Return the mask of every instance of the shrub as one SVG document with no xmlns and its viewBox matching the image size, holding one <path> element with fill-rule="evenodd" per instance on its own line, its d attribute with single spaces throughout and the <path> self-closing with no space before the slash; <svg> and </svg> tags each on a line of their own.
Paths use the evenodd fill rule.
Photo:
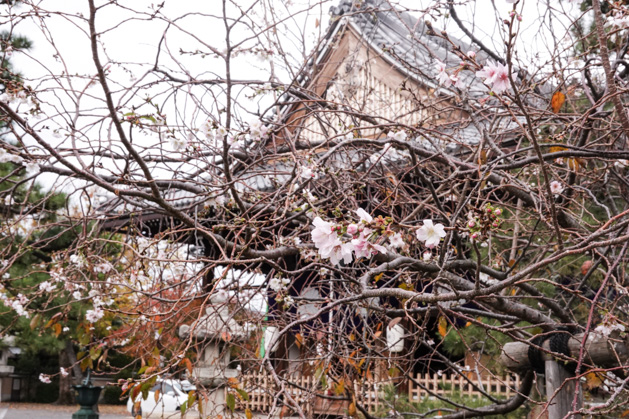
<svg viewBox="0 0 629 419">
<path fill-rule="evenodd" d="M 104 404 L 121 405 L 126 404 L 128 396 L 123 397 L 121 401 L 122 390 L 119 386 L 107 385 L 104 390 L 103 399 Z"/>
<path fill-rule="evenodd" d="M 35 396 L 33 401 L 36 403 L 53 403 L 58 399 L 59 395 L 59 385 L 55 382 L 48 384 L 37 382 L 35 392 Z"/>
</svg>

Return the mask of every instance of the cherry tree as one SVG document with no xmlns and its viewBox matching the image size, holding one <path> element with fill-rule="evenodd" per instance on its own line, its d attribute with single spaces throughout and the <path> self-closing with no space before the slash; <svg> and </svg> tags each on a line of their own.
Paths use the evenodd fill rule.
<svg viewBox="0 0 629 419">
<path fill-rule="evenodd" d="M 33 37 L 35 49 L 15 54 L 25 82 L 5 91 L 0 99 L 3 127 L 2 158 L 18 165 L 52 191 L 65 191 L 70 197 L 58 228 L 77 232 L 74 242 L 41 267 L 48 277 L 28 295 L 3 294 L 4 309 L 23 317 L 54 311 L 59 328 L 69 324 L 71 310 L 60 310 L 58 296 L 86 303 L 75 327 L 79 365 L 104 370 L 109 349 L 131 352 L 141 363 L 138 380 L 120 383 L 129 394 L 145 390 L 160 376 L 187 373 L 193 380 L 205 343 L 196 337 L 217 304 L 229 309 L 221 346 L 245 372 L 265 372 L 276 394 L 272 408 L 304 417 L 311 413 L 293 391 L 297 388 L 329 403 L 341 402 L 350 416 L 476 417 L 547 408 L 553 402 L 531 390 L 544 371 L 533 364 L 545 353 L 568 363 L 572 414 L 618 413 L 626 402 L 626 361 L 621 354 L 604 364 L 568 347 L 568 340 L 618 342 L 624 340 L 628 306 L 625 268 L 629 225 L 626 89 L 627 7 L 621 2 L 534 2 L 498 0 L 486 5 L 471 1 L 228 1 L 188 4 L 88 0 L 72 5 L 42 0 L 2 5 L 4 27 Z M 386 396 L 417 385 L 417 372 L 458 375 L 483 396 L 483 404 L 474 407 L 439 392 L 437 406 Z M 478 378 L 485 375 L 505 376 L 505 364 L 496 361 L 507 343 L 520 343 L 531 349 L 520 383 L 507 401 L 494 397 Z M 238 375 L 227 380 L 226 415 L 250 396 Z M 370 411 L 354 382 L 380 381 L 381 410 Z M 189 400 L 211 417 L 219 412 L 203 410 L 212 389 L 207 380 L 198 380 L 198 394 Z M 25 218 L 9 213 L 2 222 L 5 237 L 23 226 Z M 602 400 L 598 405 L 581 404 L 578 394 L 586 390 Z M 316 377 L 310 389 L 296 382 L 296 375 Z M 18 278 L 2 277 L 7 291 Z M 5 258 L 5 273 L 16 258 Z M 479 362 L 465 364 L 466 353 Z M 6 200 L 18 189 L 6 189 Z"/>
</svg>

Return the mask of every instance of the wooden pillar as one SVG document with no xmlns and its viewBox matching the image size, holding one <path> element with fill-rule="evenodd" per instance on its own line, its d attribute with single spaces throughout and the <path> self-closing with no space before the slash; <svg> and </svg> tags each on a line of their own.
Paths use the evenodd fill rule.
<svg viewBox="0 0 629 419">
<path fill-rule="evenodd" d="M 580 373 L 586 372 L 588 368 L 587 364 L 602 367 L 611 367 L 626 364 L 629 360 L 629 338 L 621 339 L 617 338 L 613 339 L 596 332 L 590 332 L 583 346 L 583 333 L 572 336 L 567 343 L 571 358 L 576 359 L 583 352 L 583 365 Z M 544 354 L 545 380 L 549 419 L 576 419 L 582 417 L 578 415 L 567 416 L 572 409 L 576 385 L 578 384 L 572 375 L 555 360 L 549 347 L 549 342 L 545 341 L 542 346 Z M 530 343 L 526 342 L 512 342 L 504 345 L 500 360 L 501 364 L 510 370 L 523 373 L 532 367 L 528 355 Z M 583 396 L 581 390 L 578 399 L 577 408 L 581 408 Z"/>
<path fill-rule="evenodd" d="M 556 361 L 551 359 L 545 361 L 545 383 L 548 407 L 548 419 L 564 419 L 572 409 L 572 405 L 574 398 L 576 381 L 567 370 Z M 579 390 L 577 409 L 581 408 L 582 404 L 582 392 Z M 580 419 L 582 415 L 570 415 L 568 419 Z"/>
</svg>

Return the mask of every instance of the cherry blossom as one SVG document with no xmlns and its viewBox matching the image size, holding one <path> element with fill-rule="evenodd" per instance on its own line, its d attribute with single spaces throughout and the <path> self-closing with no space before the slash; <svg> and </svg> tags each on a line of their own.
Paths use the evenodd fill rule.
<svg viewBox="0 0 629 419">
<path fill-rule="evenodd" d="M 70 374 L 69 373 L 65 368 L 61 367 L 60 368 L 60 372 L 61 376 L 66 377 Z"/>
<path fill-rule="evenodd" d="M 40 171 L 40 167 L 38 163 L 36 162 L 27 162 L 24 164 L 24 168 L 26 171 L 27 176 L 32 176 L 38 174 Z"/>
<path fill-rule="evenodd" d="M 444 87 L 448 87 L 452 85 L 452 80 L 450 76 L 446 71 L 446 64 L 439 60 L 436 60 L 435 67 L 436 68 L 438 72 L 437 79 L 440 85 L 443 85 Z"/>
<path fill-rule="evenodd" d="M 95 308 L 92 310 L 87 310 L 85 316 L 86 320 L 90 323 L 94 323 L 101 319 L 104 315 L 104 311 L 99 308 Z"/>
<path fill-rule="evenodd" d="M 188 145 L 188 141 L 184 139 L 175 137 L 171 137 L 170 140 L 170 144 L 172 148 L 176 151 L 180 151 L 185 149 Z"/>
<path fill-rule="evenodd" d="M 454 75 L 454 74 L 450 76 L 451 80 L 454 84 L 454 87 L 461 89 L 464 89 L 466 86 L 463 82 L 461 78 L 457 75 Z"/>
<path fill-rule="evenodd" d="M 294 300 L 293 297 L 287 295 L 282 298 L 282 301 L 285 307 L 289 307 L 294 304 Z"/>
<path fill-rule="evenodd" d="M 256 120 L 249 123 L 250 132 L 250 136 L 253 141 L 258 141 L 264 139 L 267 135 L 268 127 L 263 124 L 260 120 Z"/>
<path fill-rule="evenodd" d="M 300 173 L 300 177 L 302 178 L 309 179 L 317 179 L 318 177 L 316 166 L 312 165 L 308 166 L 305 166 L 301 167 Z"/>
<path fill-rule="evenodd" d="M 400 248 L 404 247 L 405 243 L 402 234 L 398 233 L 393 234 L 389 239 L 390 243 L 393 248 Z"/>
<path fill-rule="evenodd" d="M 405 141 L 407 137 L 407 135 L 405 131 L 399 131 L 393 132 L 391 131 L 387 133 L 387 137 L 397 141 Z"/>
<path fill-rule="evenodd" d="M 326 259 L 329 258 L 331 263 L 337 266 L 342 259 L 345 264 L 349 264 L 353 260 L 352 251 L 354 250 L 354 246 L 350 243 L 343 243 L 337 238 L 331 245 L 319 249 L 319 252 L 322 258 Z"/>
<path fill-rule="evenodd" d="M 509 72 L 508 67 L 500 63 L 495 63 L 489 60 L 485 66 L 481 70 L 476 72 L 476 76 L 485 78 L 485 83 L 491 86 L 493 92 L 497 94 L 503 93 L 510 87 Z"/>
<path fill-rule="evenodd" d="M 288 278 L 284 278 L 280 279 L 280 278 L 273 277 L 269 282 L 269 288 L 276 292 L 280 292 L 285 290 L 290 281 Z"/>
<path fill-rule="evenodd" d="M 551 191 L 554 195 L 558 195 L 562 193 L 564 190 L 564 188 L 559 181 L 551 181 L 550 185 L 550 189 Z"/>
<path fill-rule="evenodd" d="M 357 214 L 362 222 L 369 224 L 369 223 L 373 222 L 373 217 L 363 209 L 362 208 L 358 208 L 356 211 Z"/>
<path fill-rule="evenodd" d="M 358 225 L 353 223 L 347 226 L 347 234 L 354 235 L 358 233 Z"/>
<path fill-rule="evenodd" d="M 74 254 L 70 256 L 70 262 L 75 265 L 76 265 L 77 268 L 82 268 L 85 264 L 85 259 L 80 255 Z"/>
<path fill-rule="evenodd" d="M 18 164 L 22 163 L 23 159 L 23 158 L 17 155 L 11 154 L 2 149 L 0 149 L 0 163 L 12 162 Z"/>
<path fill-rule="evenodd" d="M 426 247 L 430 248 L 434 248 L 438 245 L 442 238 L 446 236 L 446 233 L 444 229 L 444 225 L 440 223 L 434 225 L 432 220 L 424 220 L 423 226 L 419 228 L 416 232 L 417 239 L 421 241 L 425 242 Z"/>
<path fill-rule="evenodd" d="M 214 135 L 215 140 L 220 141 L 218 140 L 223 141 L 224 137 L 228 135 L 229 133 L 229 131 L 224 127 L 220 126 L 215 130 Z"/>
<path fill-rule="evenodd" d="M 39 376 L 39 379 L 42 383 L 49 384 L 51 383 L 51 379 L 49 375 L 41 373 Z"/>
<path fill-rule="evenodd" d="M 94 271 L 95 273 L 99 273 L 106 274 L 113 268 L 111 264 L 107 262 L 106 262 L 99 264 L 94 267 Z"/>
<path fill-rule="evenodd" d="M 628 167 L 629 165 L 629 160 L 624 159 L 620 159 L 614 163 L 614 166 L 618 168 L 619 169 L 623 169 Z"/>
<path fill-rule="evenodd" d="M 55 285 L 47 281 L 45 281 L 39 284 L 39 289 L 45 292 L 51 292 L 55 290 Z"/>
<path fill-rule="evenodd" d="M 479 77 L 486 78 L 485 83 L 489 83 L 487 84 L 493 83 L 493 81 L 497 72 L 497 64 L 490 60 L 488 60 L 485 66 L 480 70 L 476 72 L 476 76 Z"/>
<path fill-rule="evenodd" d="M 369 228 L 365 228 L 361 233 L 359 237 L 350 241 L 354 249 L 355 255 L 357 259 L 362 258 L 367 258 L 372 256 L 378 253 L 386 253 L 386 248 L 380 245 L 370 242 L 369 238 L 373 231 Z"/>
<path fill-rule="evenodd" d="M 496 74 L 493 82 L 492 89 L 496 94 L 504 93 L 510 86 L 510 82 L 509 78 L 508 67 L 498 63 L 498 70 Z"/>
<path fill-rule="evenodd" d="M 317 248 L 322 249 L 320 248 L 325 247 L 333 243 L 338 240 L 337 233 L 331 229 L 335 226 L 332 223 L 324 221 L 320 217 L 316 217 L 313 221 L 313 225 L 315 226 L 311 233 L 312 240 Z"/>
</svg>

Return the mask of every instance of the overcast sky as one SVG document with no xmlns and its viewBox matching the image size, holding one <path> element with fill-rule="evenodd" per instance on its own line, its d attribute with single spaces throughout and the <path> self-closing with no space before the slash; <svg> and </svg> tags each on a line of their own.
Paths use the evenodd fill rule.
<svg viewBox="0 0 629 419">
<path fill-rule="evenodd" d="M 110 67 L 109 77 L 119 105 L 124 109 L 139 102 L 134 86 L 157 79 L 150 72 L 161 41 L 160 68 L 182 78 L 211 79 L 225 76 L 224 61 L 211 55 L 211 47 L 220 53 L 225 51 L 225 29 L 222 19 L 222 1 L 166 0 L 159 12 L 163 19 L 151 19 L 159 2 L 147 0 L 133 0 L 103 7 L 97 15 L 96 28 L 101 33 L 101 61 L 116 63 Z M 50 128 L 44 135 L 67 146 L 67 139 L 51 137 L 58 127 L 63 134 L 70 120 L 60 114 L 67 112 L 72 115 L 73 106 L 80 100 L 83 107 L 102 107 L 102 103 L 91 99 L 91 92 L 101 88 L 90 82 L 96 73 L 91 56 L 86 18 L 89 14 L 87 1 L 40 0 L 36 2 L 38 14 L 30 13 L 33 9 L 27 6 L 12 8 L 15 14 L 27 13 L 14 28 L 15 33 L 29 36 L 35 47 L 28 52 L 14 54 L 13 63 L 46 102 L 45 113 L 59 117 L 32 122 Z M 268 81 L 273 72 L 279 81 L 289 81 L 305 56 L 311 52 L 328 27 L 329 6 L 338 5 L 338 1 L 266 0 L 250 10 L 251 1 L 240 1 L 226 10 L 229 17 L 238 18 L 244 13 L 248 19 L 232 33 L 232 42 L 240 43 L 240 49 L 255 47 L 254 51 L 239 54 L 233 59 L 232 74 L 233 79 Z M 577 6 L 568 1 L 521 1 L 515 6 L 523 18 L 521 25 L 519 63 L 541 62 L 561 45 L 551 42 L 550 29 L 561 40 L 567 32 L 568 19 L 554 19 L 552 29 L 542 20 L 548 21 L 549 7 L 575 12 Z M 501 19 L 507 18 L 513 6 L 505 0 L 484 0 L 457 7 L 458 13 L 480 39 L 501 54 L 504 49 L 503 40 L 505 35 Z M 183 102 L 186 108 L 176 110 L 184 123 L 194 126 L 207 119 L 207 115 L 218 116 L 222 99 L 219 94 L 218 101 L 206 96 L 202 102 Z M 400 7 L 412 7 L 420 20 L 438 16 L 435 27 L 444 27 L 455 36 L 463 35 L 441 9 L 434 9 L 435 1 L 400 0 Z M 265 102 L 256 97 L 252 101 L 243 93 L 236 98 L 242 107 L 239 117 L 246 123 L 253 117 L 245 112 L 262 112 Z M 76 119 L 80 134 L 75 141 L 88 145 L 100 127 L 91 126 L 92 120 L 83 116 Z M 276 27 L 278 31 L 267 31 L 258 39 L 251 36 L 273 22 L 263 17 L 271 11 L 282 20 Z M 159 138 L 148 137 L 143 140 L 148 147 L 159 145 Z M 82 75 L 82 78 L 52 78 L 59 74 Z M 49 176 L 38 179 L 48 187 L 54 179 Z M 173 92 L 154 91 L 155 96 L 168 95 Z M 269 54 L 259 48 L 260 43 L 267 45 Z M 193 93 L 193 86 L 183 93 Z M 250 27 L 256 21 L 260 28 Z M 196 50 L 207 54 L 193 54 Z M 203 99 L 205 93 L 196 92 Z M 99 1 L 100 6 L 108 2 Z"/>
</svg>

